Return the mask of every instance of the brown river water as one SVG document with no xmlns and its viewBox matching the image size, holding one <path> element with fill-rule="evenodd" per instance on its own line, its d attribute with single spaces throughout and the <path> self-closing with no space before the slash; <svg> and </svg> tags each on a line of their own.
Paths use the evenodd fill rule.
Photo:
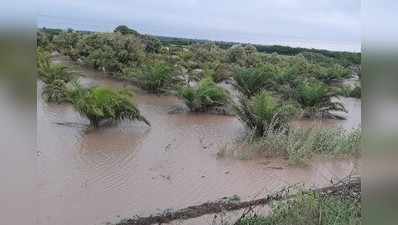
<svg viewBox="0 0 398 225">
<path fill-rule="evenodd" d="M 48 225 L 93 225 L 119 221 L 124 218 L 132 217 L 136 215 L 145 216 L 161 212 L 166 209 L 177 209 L 219 199 L 223 197 L 237 195 L 244 199 L 248 199 L 277 190 L 288 184 L 304 183 L 309 186 L 320 186 L 329 184 L 331 179 L 336 180 L 350 174 L 356 167 L 356 160 L 316 160 L 307 167 L 290 167 L 284 160 L 268 159 L 244 160 L 217 157 L 218 150 L 242 135 L 245 131 L 243 126 L 235 117 L 190 113 L 168 114 L 169 109 L 183 103 L 178 97 L 149 95 L 137 90 L 135 100 L 142 113 L 151 123 L 151 128 L 140 122 L 122 122 L 116 125 L 110 125 L 94 130 L 87 130 L 88 120 L 82 117 L 69 105 L 46 104 L 40 96 L 42 84 L 38 81 L 37 116 L 37 130 L 39 185 L 39 224 Z M 343 99 L 349 111 L 348 119 L 343 121 L 324 121 L 321 126 L 341 126 L 348 128 L 360 126 L 360 101 L 353 99 Z M 80 78 L 84 85 L 103 85 L 113 87 L 125 87 L 126 83 L 102 77 L 92 70 L 80 68 L 81 73 L 88 76 Z M 297 121 L 299 125 L 306 126 L 318 122 L 310 121 Z"/>
</svg>

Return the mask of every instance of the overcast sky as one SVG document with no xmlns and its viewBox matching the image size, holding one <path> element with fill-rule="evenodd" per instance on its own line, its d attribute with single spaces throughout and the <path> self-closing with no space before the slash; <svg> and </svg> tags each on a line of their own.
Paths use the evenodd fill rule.
<svg viewBox="0 0 398 225">
<path fill-rule="evenodd" d="M 361 0 L 276 0 L 272 1 L 266 0 L 39 0 L 39 9 L 38 26 L 79 29 L 97 31 L 112 31 L 114 27 L 120 24 L 124 24 L 143 33 L 158 35 L 192 38 L 256 43 L 263 44 L 279 44 L 293 46 L 320 48 L 335 50 L 360 51 L 361 47 L 361 35 L 360 16 Z"/>
</svg>

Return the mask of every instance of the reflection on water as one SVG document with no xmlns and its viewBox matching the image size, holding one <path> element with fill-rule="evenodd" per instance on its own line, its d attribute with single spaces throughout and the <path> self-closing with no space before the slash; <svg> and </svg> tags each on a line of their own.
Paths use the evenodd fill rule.
<svg viewBox="0 0 398 225">
<path fill-rule="evenodd" d="M 38 96 L 38 144 L 40 152 L 39 163 L 40 187 L 40 224 L 74 225 L 101 224 L 108 221 L 118 221 L 122 218 L 157 213 L 161 209 L 180 208 L 237 194 L 244 199 L 250 198 L 260 193 L 267 193 L 288 184 L 303 182 L 309 185 L 326 185 L 330 180 L 345 176 L 351 172 L 355 164 L 348 160 L 317 161 L 305 168 L 288 167 L 286 162 L 264 159 L 245 161 L 230 159 L 217 159 L 216 154 L 218 149 L 241 135 L 244 131 L 242 124 L 234 117 L 187 113 L 177 114 L 167 114 L 171 107 L 182 103 L 178 98 L 171 96 L 160 96 L 137 94 L 136 101 L 143 115 L 151 121 L 152 127 L 148 127 L 140 122 L 124 122 L 94 130 L 87 130 L 88 121 L 73 110 L 70 105 L 62 105 L 47 104 Z M 124 87 L 125 83 L 102 78 L 83 78 L 84 83 L 88 85 L 102 85 Z M 357 117 L 337 123 L 351 123 L 348 128 L 359 122 Z M 348 107 L 360 107 L 360 103 L 347 99 Z M 70 126 L 59 125 L 58 122 L 68 122 Z M 272 169 L 280 166 L 283 169 Z M 38 85 L 40 94 L 41 84 Z"/>
</svg>

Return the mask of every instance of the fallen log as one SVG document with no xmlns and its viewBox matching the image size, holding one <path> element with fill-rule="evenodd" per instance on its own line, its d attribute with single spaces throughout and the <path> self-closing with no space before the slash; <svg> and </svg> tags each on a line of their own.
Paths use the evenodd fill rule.
<svg viewBox="0 0 398 225">
<path fill-rule="evenodd" d="M 115 225 L 142 225 L 161 224 L 168 223 L 175 220 L 184 220 L 199 217 L 208 214 L 213 214 L 247 208 L 251 208 L 255 206 L 268 204 L 273 201 L 284 200 L 294 197 L 296 194 L 289 194 L 290 186 L 275 193 L 266 196 L 266 197 L 258 199 L 246 201 L 223 201 L 209 202 L 198 205 L 185 208 L 172 212 L 167 212 L 162 214 L 147 216 L 149 217 L 137 217 L 130 219 L 124 219 Z M 310 190 L 307 192 L 314 192 L 326 194 L 342 194 L 353 191 L 360 194 L 360 190 L 361 182 L 360 177 L 349 177 L 331 186 Z"/>
</svg>

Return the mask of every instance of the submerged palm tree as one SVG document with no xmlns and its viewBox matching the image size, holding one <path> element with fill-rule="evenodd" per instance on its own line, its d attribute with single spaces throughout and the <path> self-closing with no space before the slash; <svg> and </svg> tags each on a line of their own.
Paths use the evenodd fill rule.
<svg viewBox="0 0 398 225">
<path fill-rule="evenodd" d="M 186 104 L 190 109 L 192 111 L 197 111 L 195 112 L 201 111 L 201 112 L 205 111 L 211 107 L 218 106 L 226 105 L 229 101 L 229 96 L 228 92 L 221 87 L 217 86 L 217 84 L 213 81 L 211 76 L 200 81 L 197 87 L 185 87 L 181 89 L 179 94 L 184 100 Z"/>
<path fill-rule="evenodd" d="M 44 83 L 43 91 L 42 94 L 47 102 L 52 102 L 59 103 L 68 101 L 67 90 L 67 83 L 73 80 L 74 76 L 72 72 L 68 70 L 66 66 L 58 64 L 51 63 L 50 56 L 48 52 L 38 47 L 37 52 L 37 68 L 39 77 Z"/>
<path fill-rule="evenodd" d="M 283 126 L 288 126 L 288 122 L 295 116 L 298 110 L 292 104 L 288 103 L 282 103 L 278 98 L 274 97 L 268 92 L 263 91 L 254 96 L 250 98 L 242 98 L 240 101 L 240 105 L 235 106 L 236 112 L 239 119 L 245 123 L 250 129 L 254 130 L 256 136 L 260 136 L 265 135 L 265 131 L 269 129 L 277 129 Z"/>
<path fill-rule="evenodd" d="M 326 85 L 319 81 L 313 80 L 311 81 L 304 81 L 297 87 L 295 91 L 294 96 L 297 102 L 302 106 L 305 111 L 305 116 L 310 117 L 314 117 L 318 116 L 325 117 L 332 116 L 329 111 L 338 111 L 347 112 L 344 106 L 341 102 L 332 101 L 332 98 L 338 98 L 338 94 Z"/>
<path fill-rule="evenodd" d="M 108 119 L 114 121 L 118 121 L 126 119 L 131 120 L 136 120 L 145 122 L 145 123 L 150 126 L 149 121 L 141 115 L 139 110 L 132 100 L 133 93 L 127 90 L 120 90 L 116 91 L 101 87 L 83 88 L 79 85 L 75 83 L 74 87 L 70 95 L 71 100 L 74 107 L 79 113 L 85 116 L 90 120 L 90 124 L 94 127 L 97 127 L 101 121 Z"/>
<path fill-rule="evenodd" d="M 244 95 L 249 98 L 255 95 L 265 89 L 268 89 L 274 86 L 274 79 L 278 72 L 277 68 L 274 66 L 269 64 L 265 64 L 254 68 L 239 68 L 235 73 L 233 77 L 236 83 L 234 86 Z"/>
</svg>

